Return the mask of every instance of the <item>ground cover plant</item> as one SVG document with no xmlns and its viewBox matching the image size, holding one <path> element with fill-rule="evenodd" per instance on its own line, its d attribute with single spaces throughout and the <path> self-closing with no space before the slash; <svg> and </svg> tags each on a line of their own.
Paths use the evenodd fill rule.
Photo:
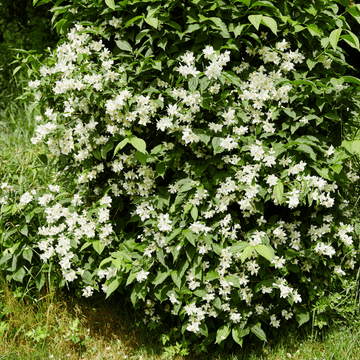
<svg viewBox="0 0 360 360">
<path fill-rule="evenodd" d="M 349 161 L 360 149 L 359 141 L 344 138 L 358 123 L 358 80 L 348 62 L 343 43 L 359 51 L 359 41 L 349 23 L 360 20 L 360 8 L 346 1 L 332 2 L 210 1 L 123 1 L 118 3 L 108 0 L 103 3 L 73 2 L 53 8 L 56 26 L 63 39 L 43 64 L 30 54 L 22 64 L 29 64 L 28 96 L 36 105 L 38 126 L 31 141 L 35 145 L 46 145 L 50 154 L 39 155 L 45 180 L 41 183 L 14 181 L 9 173 L 1 185 L 1 221 L 7 225 L 2 237 L 2 256 L 0 264 L 7 279 L 42 288 L 48 277 L 54 283 L 74 289 L 79 296 L 90 297 L 99 292 L 107 297 L 121 291 L 145 314 L 144 321 L 153 329 L 163 322 L 175 324 L 183 341 L 197 343 L 199 351 L 213 342 L 230 348 L 234 341 L 241 345 L 247 334 L 266 341 L 266 334 L 296 320 L 299 326 L 311 320 L 315 326 L 322 327 L 333 317 L 347 316 L 346 307 L 334 308 L 343 289 L 354 292 L 358 278 L 357 268 L 360 227 L 349 203 L 347 187 L 359 180 Z"/>
</svg>

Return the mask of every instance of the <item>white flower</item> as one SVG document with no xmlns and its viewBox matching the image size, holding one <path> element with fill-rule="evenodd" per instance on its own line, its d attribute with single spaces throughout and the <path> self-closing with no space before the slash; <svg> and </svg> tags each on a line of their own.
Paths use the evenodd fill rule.
<svg viewBox="0 0 360 360">
<path fill-rule="evenodd" d="M 25 193 L 21 195 L 20 199 L 19 206 L 25 205 L 29 203 L 33 200 L 33 196 L 28 192 L 25 192 Z"/>
<path fill-rule="evenodd" d="M 334 153 L 335 153 L 334 147 L 331 145 L 327 151 L 325 153 L 325 157 L 329 157 Z"/>
<path fill-rule="evenodd" d="M 276 175 L 272 174 L 273 175 L 269 175 L 268 179 L 267 177 L 266 183 L 270 185 L 268 186 L 275 186 L 277 184 L 278 178 L 277 179 Z"/>
<path fill-rule="evenodd" d="M 229 136 L 227 138 L 223 139 L 222 140 L 219 145 L 227 150 L 231 150 L 235 148 L 237 148 L 238 144 L 237 143 L 234 139 Z"/>
<path fill-rule="evenodd" d="M 139 283 L 141 283 L 145 280 L 146 280 L 149 274 L 149 272 L 147 271 L 141 270 L 141 271 L 137 273 L 136 278 Z"/>
<path fill-rule="evenodd" d="M 159 214 L 158 221 L 158 227 L 159 231 L 168 231 L 172 230 L 171 221 L 169 218 L 169 214 Z"/>
<path fill-rule="evenodd" d="M 215 51 L 212 46 L 207 45 L 205 49 L 203 49 L 203 52 L 204 56 L 206 59 L 210 59 L 211 55 L 215 53 Z"/>
</svg>

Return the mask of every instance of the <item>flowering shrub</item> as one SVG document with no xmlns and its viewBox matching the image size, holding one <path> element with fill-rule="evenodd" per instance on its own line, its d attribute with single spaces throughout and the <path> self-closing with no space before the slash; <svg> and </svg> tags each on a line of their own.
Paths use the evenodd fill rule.
<svg viewBox="0 0 360 360">
<path fill-rule="evenodd" d="M 306 12 L 300 13 L 302 2 L 283 2 L 279 9 L 271 1 L 209 2 L 155 2 L 124 1 L 117 4 L 108 0 L 103 4 L 76 2 L 53 11 L 66 14 L 56 25 L 64 36 L 58 47 L 27 87 L 41 113 L 32 143 L 46 143 L 51 155 L 40 158 L 49 167 L 52 158 L 56 172 L 51 182 L 22 192 L 20 198 L 13 184 L 2 182 L 2 212 L 5 219 L 17 213 L 20 227 L 13 227 L 4 236 L 3 245 L 6 249 L 0 262 L 10 279 L 21 281 L 27 276 L 34 276 L 39 287 L 44 283 L 44 274 L 27 271 L 23 260 L 39 264 L 52 274 L 61 276 L 60 286 L 74 286 L 85 298 L 102 291 L 108 298 L 115 290 L 128 294 L 134 306 L 144 309 L 145 322 L 156 323 L 168 317 L 177 320 L 183 334 L 190 338 L 203 337 L 203 343 L 241 342 L 251 332 L 264 341 L 267 326 L 278 328 L 295 318 L 300 325 L 308 320 L 320 296 L 338 289 L 344 281 L 356 278 L 359 242 L 359 228 L 344 197 L 347 184 L 358 180 L 358 175 L 349 169 L 346 162 L 360 147 L 358 141 L 342 141 L 341 127 L 356 124 L 359 108 L 353 99 L 360 81 L 350 75 L 339 39 L 359 49 L 357 38 L 344 20 L 351 15 L 358 20 L 360 13 L 357 7 L 345 7 L 341 28 L 337 22 L 339 6 L 334 3 L 309 3 Z M 324 310 L 316 319 L 320 325 L 328 320 Z M 84 21 L 70 25 L 73 18 Z M 35 216 L 40 224 L 30 223 Z"/>
</svg>

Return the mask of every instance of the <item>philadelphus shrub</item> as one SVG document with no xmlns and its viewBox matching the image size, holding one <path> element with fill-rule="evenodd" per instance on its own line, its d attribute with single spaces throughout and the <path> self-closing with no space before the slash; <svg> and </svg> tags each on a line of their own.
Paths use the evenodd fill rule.
<svg viewBox="0 0 360 360">
<path fill-rule="evenodd" d="M 320 296 L 340 286 L 344 280 L 353 278 L 358 260 L 358 225 L 351 221 L 352 214 L 338 187 L 359 179 L 356 173 L 346 169 L 344 162 L 350 155 L 345 149 L 334 147 L 331 128 L 332 117 L 320 114 L 325 102 L 312 100 L 325 93 L 340 103 L 347 95 L 353 78 L 340 76 L 325 83 L 306 78 L 306 55 L 284 37 L 267 42 L 269 34 L 258 31 L 263 43 L 248 41 L 240 58 L 232 47 L 216 48 L 212 43 L 201 43 L 182 52 L 179 56 L 152 63 L 154 71 L 138 81 L 142 69 L 148 67 L 146 55 L 136 59 L 122 53 L 114 54 L 106 32 L 120 28 L 124 21 L 121 17 L 111 16 L 99 27 L 78 23 L 67 32 L 57 49 L 39 70 L 39 76 L 28 84 L 41 113 L 32 144 L 46 144 L 60 171 L 47 186 L 30 189 L 16 198 L 11 184 L 1 183 L 1 201 L 9 210 L 12 203 L 31 220 L 35 213 L 41 220 L 28 247 L 45 267 L 50 265 L 61 274 L 61 285 L 74 286 L 85 298 L 100 292 L 109 297 L 115 290 L 128 294 L 134 306 L 144 309 L 144 322 L 157 323 L 169 317 L 177 321 L 183 334 L 190 339 L 200 337 L 206 343 L 236 340 L 240 345 L 244 336 L 252 333 L 265 341 L 264 329 L 280 327 L 295 319 L 300 325 L 309 320 L 311 310 Z M 316 64 L 320 73 L 332 67 L 331 56 L 321 56 Z M 343 108 L 343 115 L 356 117 L 357 107 Z M 12 258 L 11 250 L 2 259 L 3 265 Z M 122 47 L 131 46 L 124 40 L 119 40 Z M 24 259 L 33 260 L 29 251 Z"/>
</svg>

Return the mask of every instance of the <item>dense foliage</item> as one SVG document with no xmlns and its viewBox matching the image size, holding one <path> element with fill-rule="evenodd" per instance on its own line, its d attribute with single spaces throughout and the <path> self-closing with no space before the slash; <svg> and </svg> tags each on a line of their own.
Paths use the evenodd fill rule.
<svg viewBox="0 0 360 360">
<path fill-rule="evenodd" d="M 30 50 L 39 54 L 42 54 L 46 48 L 55 46 L 58 40 L 57 32 L 51 28 L 51 23 L 52 13 L 49 11 L 51 7 L 50 3 L 37 9 L 34 8 L 31 0 L 2 0 L 0 4 L 0 110 L 4 109 L 7 105 L 9 94 L 17 87 L 11 82 L 14 82 L 12 75 L 16 67 L 13 63 L 18 51 Z"/>
<path fill-rule="evenodd" d="M 39 125 L 32 140 L 33 144 L 46 143 L 51 155 L 41 155 L 44 172 L 54 172 L 51 180 L 30 188 L 6 180 L 1 184 L 2 222 L 9 224 L 2 240 L 3 254 L 0 264 L 10 281 L 32 281 L 41 289 L 47 275 L 89 297 L 98 291 L 110 296 L 115 290 L 127 294 L 135 307 L 142 308 L 151 326 L 170 317 L 188 340 L 203 339 L 203 345 L 213 342 L 230 345 L 234 339 L 239 345 L 249 332 L 264 340 L 268 326 L 276 328 L 295 318 L 301 326 L 313 316 L 318 327 L 326 324 L 331 308 L 331 298 L 344 286 L 351 286 L 356 279 L 360 228 L 346 200 L 346 187 L 360 178 L 349 166 L 349 160 L 360 148 L 359 141 L 344 140 L 344 131 L 358 124 L 360 79 L 353 77 L 342 43 L 359 51 L 359 41 L 349 25 L 350 20 L 360 22 L 360 6 L 353 6 L 347 1 L 167 1 L 107 1 L 103 2 L 75 1 L 53 9 L 62 41 L 44 64 L 33 66 L 33 78 L 28 85 L 28 95 L 37 104 Z"/>
</svg>

